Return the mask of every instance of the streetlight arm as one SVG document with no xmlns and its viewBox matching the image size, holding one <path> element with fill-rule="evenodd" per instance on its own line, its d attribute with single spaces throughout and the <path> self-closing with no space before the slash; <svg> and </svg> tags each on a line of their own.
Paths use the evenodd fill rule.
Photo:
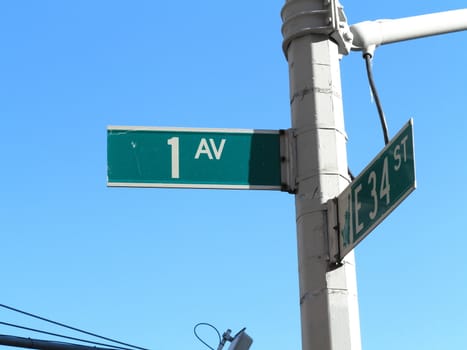
<svg viewBox="0 0 467 350">
<path fill-rule="evenodd" d="M 368 53 L 373 55 L 375 48 L 380 45 L 413 39 L 458 31 L 467 30 L 467 9 L 455 10 L 423 15 L 389 20 L 381 20 L 360 22 L 349 27 L 353 35 L 352 50 L 361 51 L 365 54 Z"/>
</svg>

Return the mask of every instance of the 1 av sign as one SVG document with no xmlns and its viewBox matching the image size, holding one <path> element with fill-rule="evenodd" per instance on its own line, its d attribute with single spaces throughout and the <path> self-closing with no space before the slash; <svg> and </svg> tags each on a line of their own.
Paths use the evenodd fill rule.
<svg viewBox="0 0 467 350">
<path fill-rule="evenodd" d="M 408 196 L 416 188 L 413 136 L 413 122 L 411 119 L 391 141 L 362 172 L 337 198 L 339 237 L 339 255 L 341 259 L 350 251 L 364 238 Z"/>
<path fill-rule="evenodd" d="M 280 139 L 279 131 L 231 129 L 159 128 L 155 127 L 108 127 L 107 141 L 108 186 L 143 187 L 217 188 L 242 189 L 281 189 L 281 172 Z"/>
</svg>

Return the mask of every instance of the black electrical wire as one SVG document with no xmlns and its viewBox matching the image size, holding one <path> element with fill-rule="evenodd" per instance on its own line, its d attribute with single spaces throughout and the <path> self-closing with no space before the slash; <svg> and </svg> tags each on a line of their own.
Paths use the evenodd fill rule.
<svg viewBox="0 0 467 350">
<path fill-rule="evenodd" d="M 367 73 L 370 86 L 377 108 L 383 132 L 385 144 L 389 144 L 389 135 L 386 120 L 379 96 L 376 87 L 373 76 L 372 67 L 371 60 L 372 62 L 372 55 L 366 52 L 363 56 L 365 60 L 366 64 Z"/>
<path fill-rule="evenodd" d="M 354 174 L 352 172 L 348 166 L 348 174 L 350 178 L 350 179 L 352 182 L 355 178 Z"/>
<path fill-rule="evenodd" d="M 126 343 L 106 337 L 98 335 L 94 333 L 83 330 L 58 322 L 49 319 L 21 310 L 2 304 L 0 304 L 0 307 L 16 312 L 50 323 L 72 330 L 98 338 L 118 344 L 130 347 L 135 349 L 142 350 L 150 350 L 145 348 Z M 125 347 L 121 349 L 126 349 Z"/>
<path fill-rule="evenodd" d="M 115 346 L 103 343 L 96 342 L 88 340 L 86 340 L 74 337 L 62 335 L 55 333 L 36 329 L 28 327 L 18 325 L 0 321 L 0 324 L 3 325 L 21 329 L 43 334 L 62 338 L 91 344 L 96 345 L 109 347 L 114 349 L 127 350 L 131 350 L 128 348 L 117 346 Z"/>
<path fill-rule="evenodd" d="M 37 339 L 32 338 L 28 337 L 21 337 L 10 335 L 0 334 L 0 346 L 6 346 L 18 348 L 22 348 L 42 350 L 115 350 L 114 348 L 102 347 L 98 347 L 94 345 L 86 345 L 82 344 L 70 343 L 62 341 L 57 341 Z"/>
<path fill-rule="evenodd" d="M 219 344 L 221 343 L 222 339 L 220 333 L 217 329 L 217 328 L 212 325 L 208 323 L 199 323 L 195 325 L 193 330 L 194 334 L 198 340 L 204 344 L 207 347 L 212 350 L 216 350 L 208 344 L 202 339 L 199 337 L 196 331 L 197 327 L 202 326 L 208 326 L 215 330 L 218 336 L 219 340 Z"/>
</svg>

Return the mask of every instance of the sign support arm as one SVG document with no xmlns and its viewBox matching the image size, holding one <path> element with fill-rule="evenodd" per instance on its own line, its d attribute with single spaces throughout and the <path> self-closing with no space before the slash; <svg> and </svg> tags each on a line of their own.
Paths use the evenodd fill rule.
<svg viewBox="0 0 467 350">
<path fill-rule="evenodd" d="M 376 46 L 430 36 L 460 31 L 467 30 L 467 9 L 455 10 L 389 20 L 364 21 L 350 26 L 353 37 L 352 50 L 361 51 L 373 55 Z"/>
</svg>

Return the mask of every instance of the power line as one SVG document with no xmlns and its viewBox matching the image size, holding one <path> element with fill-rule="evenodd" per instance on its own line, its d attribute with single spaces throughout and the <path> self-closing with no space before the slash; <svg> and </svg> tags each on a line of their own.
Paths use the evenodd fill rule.
<svg viewBox="0 0 467 350">
<path fill-rule="evenodd" d="M 0 345 L 25 348 L 44 350 L 115 350 L 112 348 L 105 348 L 93 346 L 89 346 L 78 344 L 54 341 L 29 338 L 6 335 L 0 334 Z"/>
<path fill-rule="evenodd" d="M 36 315 L 22 310 L 20 310 L 4 304 L 0 304 L 0 307 L 31 317 L 50 323 L 72 330 L 98 338 L 118 344 L 127 346 L 135 349 L 142 350 L 149 350 L 149 349 L 137 346 L 123 342 L 110 338 L 106 337 L 87 331 L 74 327 L 58 322 Z M 120 349 L 126 349 L 125 347 Z"/>
<path fill-rule="evenodd" d="M 131 350 L 130 349 L 122 347 L 109 345 L 107 344 L 91 341 L 69 336 L 67 336 L 51 332 L 36 329 L 28 327 L 18 325 L 0 321 L 0 324 L 3 325 L 21 329 L 35 332 L 48 335 L 76 341 L 83 342 L 96 345 L 111 347 L 115 349 L 127 350 Z"/>
</svg>

